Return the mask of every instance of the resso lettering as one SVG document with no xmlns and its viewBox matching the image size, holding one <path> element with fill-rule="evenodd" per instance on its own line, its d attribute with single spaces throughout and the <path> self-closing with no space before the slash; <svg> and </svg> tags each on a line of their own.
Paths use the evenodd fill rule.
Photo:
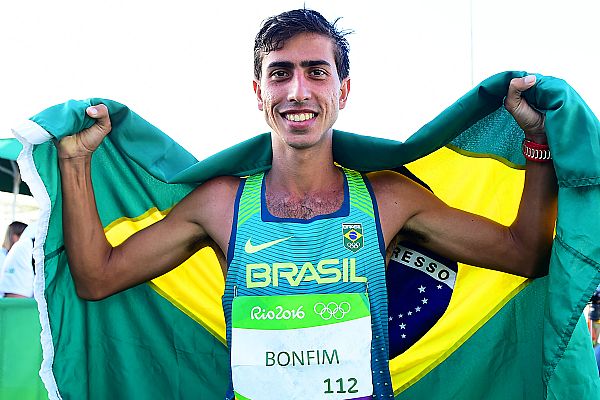
<svg viewBox="0 0 600 400">
<path fill-rule="evenodd" d="M 300 267 L 294 263 L 288 262 L 274 263 L 270 265 L 266 263 L 246 264 L 246 284 L 248 288 L 256 288 L 270 286 L 278 287 L 281 280 L 287 281 L 290 286 L 299 286 L 301 282 L 314 281 L 319 284 L 327 284 L 341 282 L 367 282 L 366 277 L 356 276 L 356 258 L 345 258 L 341 260 L 341 269 L 339 259 L 327 259 L 319 261 L 315 267 L 311 262 L 306 262 Z"/>
<path fill-rule="evenodd" d="M 445 284 L 450 288 L 454 288 L 456 277 L 456 272 L 442 263 L 431 258 L 413 249 L 408 248 L 398 244 L 394 250 L 391 259 L 407 266 L 424 272 L 438 281 Z"/>
</svg>

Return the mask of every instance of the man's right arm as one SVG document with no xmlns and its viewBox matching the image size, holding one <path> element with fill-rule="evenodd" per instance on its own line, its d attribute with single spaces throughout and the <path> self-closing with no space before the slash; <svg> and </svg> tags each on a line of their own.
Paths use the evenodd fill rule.
<svg viewBox="0 0 600 400">
<path fill-rule="evenodd" d="M 197 190 L 180 202 L 164 219 L 133 235 L 121 245 L 114 247 L 107 240 L 98 215 L 91 178 L 91 158 L 94 151 L 111 129 L 108 111 L 104 105 L 88 108 L 88 115 L 96 119 L 96 123 L 90 128 L 75 135 L 63 138 L 58 144 L 59 161 L 62 180 L 64 239 L 71 272 L 79 297 L 91 300 L 98 300 L 161 275 L 176 267 L 205 245 L 210 238 L 198 221 L 198 203 L 202 203 L 206 190 Z"/>
</svg>

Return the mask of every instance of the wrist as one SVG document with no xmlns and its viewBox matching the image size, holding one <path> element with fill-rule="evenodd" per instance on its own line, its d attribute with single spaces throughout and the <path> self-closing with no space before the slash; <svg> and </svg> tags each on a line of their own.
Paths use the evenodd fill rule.
<svg viewBox="0 0 600 400">
<path fill-rule="evenodd" d="M 60 169 L 64 172 L 67 170 L 78 170 L 82 168 L 87 170 L 91 164 L 91 154 L 87 155 L 83 155 L 73 156 L 65 155 L 61 156 L 59 152 L 58 160 Z"/>
<path fill-rule="evenodd" d="M 55 143 L 59 160 L 63 160 L 66 162 L 83 162 L 91 160 L 94 149 L 91 149 L 82 141 L 81 134 L 76 134 L 64 137 Z"/>
<path fill-rule="evenodd" d="M 552 158 L 549 147 L 546 139 L 546 143 L 537 142 L 525 136 L 522 143 L 522 151 L 524 156 L 527 160 L 540 163 L 551 162 Z M 540 140 L 540 138 L 537 139 Z"/>
<path fill-rule="evenodd" d="M 547 145 L 548 143 L 547 137 L 545 132 L 540 133 L 538 132 L 525 132 L 525 139 L 526 139 L 532 142 L 543 145 Z"/>
</svg>

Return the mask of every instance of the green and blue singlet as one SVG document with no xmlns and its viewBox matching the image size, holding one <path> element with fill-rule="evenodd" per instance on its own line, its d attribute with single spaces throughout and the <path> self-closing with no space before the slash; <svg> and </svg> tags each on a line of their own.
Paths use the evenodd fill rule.
<svg viewBox="0 0 600 400">
<path fill-rule="evenodd" d="M 388 362 L 387 296 L 385 278 L 385 251 L 375 199 L 367 179 L 356 171 L 344 169 L 344 201 L 337 212 L 308 219 L 279 218 L 272 215 L 266 207 L 264 172 L 242 179 L 235 203 L 235 211 L 228 254 L 228 270 L 223 301 L 228 345 L 230 349 L 232 386 L 225 398 L 250 399 L 360 399 L 393 397 Z"/>
</svg>

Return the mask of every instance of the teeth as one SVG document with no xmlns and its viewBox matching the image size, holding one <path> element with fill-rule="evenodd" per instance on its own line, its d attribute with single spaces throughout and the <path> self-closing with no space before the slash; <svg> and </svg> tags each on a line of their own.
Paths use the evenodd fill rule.
<svg viewBox="0 0 600 400">
<path fill-rule="evenodd" d="M 292 121 L 297 122 L 301 122 L 309 119 L 314 118 L 315 114 L 313 113 L 301 113 L 299 114 L 287 114 L 285 115 L 286 119 Z"/>
</svg>

